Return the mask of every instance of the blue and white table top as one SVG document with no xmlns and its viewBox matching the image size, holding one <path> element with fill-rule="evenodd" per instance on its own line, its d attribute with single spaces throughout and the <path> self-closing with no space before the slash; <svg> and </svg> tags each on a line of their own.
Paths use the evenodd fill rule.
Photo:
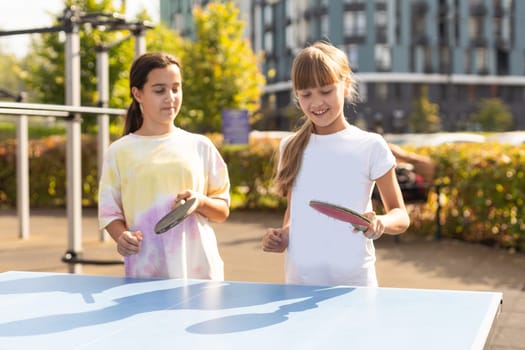
<svg viewBox="0 0 525 350">
<path fill-rule="evenodd" d="M 214 282 L 199 280 L 166 280 L 132 279 L 120 277 L 51 273 L 21 272 L 0 272 L 0 349 L 171 349 L 262 349 L 266 350 L 285 349 L 482 349 L 498 313 L 502 299 L 502 293 L 463 291 L 350 287 L 329 287 L 233 282 Z"/>
</svg>

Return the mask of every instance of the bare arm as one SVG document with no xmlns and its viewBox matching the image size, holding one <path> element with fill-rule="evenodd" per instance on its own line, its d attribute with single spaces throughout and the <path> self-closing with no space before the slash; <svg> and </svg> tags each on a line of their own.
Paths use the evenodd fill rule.
<svg viewBox="0 0 525 350">
<path fill-rule="evenodd" d="M 121 255 L 126 256 L 135 254 L 139 252 L 143 236 L 142 232 L 138 231 L 129 232 L 127 226 L 124 221 L 120 220 L 115 220 L 106 226 L 106 230 L 112 238 L 117 244 L 117 250 Z"/>
<path fill-rule="evenodd" d="M 410 224 L 410 219 L 407 211 L 405 205 L 401 190 L 398 183 L 395 172 L 395 168 L 394 167 L 376 181 L 384 208 L 385 208 L 385 214 L 376 216 L 375 213 L 368 213 L 366 214 L 372 221 L 370 234 L 376 233 L 377 238 L 384 233 L 395 235 L 400 234 L 406 231 Z"/>
<path fill-rule="evenodd" d="M 177 195 L 176 202 L 185 199 L 192 197 L 196 197 L 198 202 L 197 206 L 195 210 L 200 214 L 215 222 L 222 222 L 226 220 L 229 216 L 229 207 L 227 201 L 221 198 L 217 198 L 209 197 L 205 195 L 194 192 L 194 191 L 187 190 L 182 192 Z"/>
<path fill-rule="evenodd" d="M 283 252 L 287 249 L 289 241 L 289 231 L 290 215 L 289 211 L 291 194 L 290 196 L 290 192 L 287 197 L 288 201 L 287 207 L 283 219 L 283 224 L 281 228 L 268 228 L 265 233 L 262 240 L 262 247 L 264 251 L 269 252 Z"/>
</svg>

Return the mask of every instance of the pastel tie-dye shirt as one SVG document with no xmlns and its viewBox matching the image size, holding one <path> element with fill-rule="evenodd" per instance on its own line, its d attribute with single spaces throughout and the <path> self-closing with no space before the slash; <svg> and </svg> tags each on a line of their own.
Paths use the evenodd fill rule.
<svg viewBox="0 0 525 350">
<path fill-rule="evenodd" d="M 192 214 L 174 228 L 162 234 L 155 234 L 154 229 L 156 222 L 172 209 L 177 193 L 189 189 L 214 198 L 220 198 L 230 202 L 230 185 L 227 167 L 217 149 L 207 137 L 176 128 L 172 133 L 158 136 L 143 136 L 128 134 L 111 144 L 105 157 L 99 188 L 99 225 L 101 229 L 115 220 L 123 220 L 130 231 L 140 231 L 144 234 L 140 252 L 135 255 L 125 257 L 125 267 L 126 277 L 188 278 L 224 280 L 223 262 L 219 253 L 215 234 L 206 217 L 196 213 Z"/>
</svg>

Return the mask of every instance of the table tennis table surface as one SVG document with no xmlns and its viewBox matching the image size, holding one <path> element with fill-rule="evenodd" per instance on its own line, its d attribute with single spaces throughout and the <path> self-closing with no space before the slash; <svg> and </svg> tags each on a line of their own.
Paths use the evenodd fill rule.
<svg viewBox="0 0 525 350">
<path fill-rule="evenodd" d="M 483 349 L 501 307 L 502 293 L 498 292 L 392 288 L 303 286 L 280 284 L 246 282 L 167 279 L 134 279 L 121 277 L 58 273 L 9 271 L 0 274 L 0 349 L 165 349 L 300 349 Z"/>
</svg>

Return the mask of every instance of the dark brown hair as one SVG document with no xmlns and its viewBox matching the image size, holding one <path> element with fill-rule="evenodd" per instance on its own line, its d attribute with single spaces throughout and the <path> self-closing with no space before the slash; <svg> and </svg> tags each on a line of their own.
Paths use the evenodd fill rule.
<svg viewBox="0 0 525 350">
<path fill-rule="evenodd" d="M 174 56 L 164 53 L 157 52 L 153 53 L 146 53 L 137 58 L 133 63 L 130 70 L 129 80 L 130 82 L 130 93 L 132 101 L 127 110 L 123 136 L 136 131 L 142 126 L 143 118 L 140 103 L 133 97 L 132 88 L 135 87 L 140 90 L 142 90 L 147 80 L 149 73 L 154 69 L 167 67 L 174 64 L 181 68 L 179 61 Z"/>
</svg>

